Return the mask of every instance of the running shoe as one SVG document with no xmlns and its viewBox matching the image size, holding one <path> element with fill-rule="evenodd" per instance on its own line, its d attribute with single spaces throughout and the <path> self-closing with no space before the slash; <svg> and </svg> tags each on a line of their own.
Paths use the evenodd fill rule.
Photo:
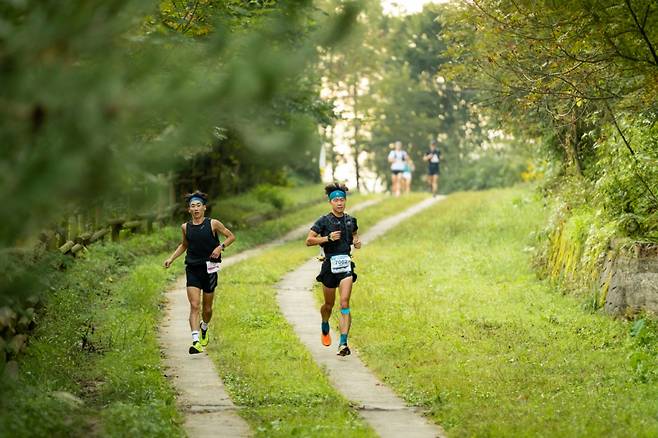
<svg viewBox="0 0 658 438">
<path fill-rule="evenodd" d="M 204 347 L 208 346 L 209 340 L 208 330 L 205 330 L 201 329 L 200 344 Z"/>
<path fill-rule="evenodd" d="M 331 337 L 328 331 L 326 334 L 322 333 L 321 335 L 321 339 L 322 345 L 326 346 L 330 346 L 331 344 Z"/>
<path fill-rule="evenodd" d="M 199 341 L 195 341 L 189 348 L 189 354 L 195 354 L 202 353 L 203 351 L 203 347 Z"/>
<path fill-rule="evenodd" d="M 337 354 L 339 356 L 347 356 L 351 354 L 351 352 L 347 344 L 343 344 L 339 346 Z"/>
</svg>

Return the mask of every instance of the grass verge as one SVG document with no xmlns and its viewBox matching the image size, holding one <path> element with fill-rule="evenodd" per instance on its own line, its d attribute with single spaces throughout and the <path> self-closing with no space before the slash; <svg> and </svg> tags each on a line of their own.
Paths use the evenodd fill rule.
<svg viewBox="0 0 658 438">
<path fill-rule="evenodd" d="M 173 391 L 164 375 L 156 335 L 157 324 L 161 317 L 162 293 L 171 279 L 183 272 L 183 264 L 178 261 L 166 275 L 161 268 L 161 261 L 173 250 L 180 239 L 180 227 L 164 227 L 154 234 L 135 236 L 118 244 L 94 245 L 86 256 L 79 259 L 59 258 L 58 262 L 67 265 L 63 271 L 47 266 L 43 271 L 50 289 L 46 294 L 45 306 L 37 315 L 36 328 L 30 335 L 28 349 L 18 362 L 18 370 L 7 370 L 0 380 L 0 436 L 177 436 L 183 434 L 180 425 L 181 418 L 176 409 Z M 232 252 L 277 238 L 328 208 L 325 201 L 239 232 L 239 244 L 231 248 Z M 367 197 L 353 196 L 352 200 L 358 203 Z"/>
<path fill-rule="evenodd" d="M 211 335 L 218 340 L 207 351 L 214 361 L 232 399 L 243 408 L 241 412 L 259 436 L 371 437 L 376 435 L 358 417 L 347 401 L 333 389 L 324 374 L 298 339 L 278 309 L 275 286 L 283 275 L 317 254 L 317 248 L 306 248 L 301 240 L 268 251 L 247 261 L 228 267 L 223 271 L 215 308 L 214 324 L 211 329 Z M 422 199 L 422 194 L 408 197 L 391 199 L 356 213 L 362 231 L 375 222 Z M 297 216 L 301 223 L 311 222 L 329 210 L 325 204 L 323 209 L 311 215 Z"/>
<path fill-rule="evenodd" d="M 3 395 L 0 404 L 0 435 L 16 437 L 49 436 L 181 436 L 173 392 L 163 376 L 155 333 L 160 314 L 161 294 L 169 279 L 155 268 L 157 261 L 148 251 L 158 252 L 174 243 L 175 234 L 141 236 L 124 243 L 98 246 L 86 258 L 72 262 L 65 272 L 54 271 L 47 273 L 51 288 L 44 311 L 40 312 L 35 331 L 31 334 L 29 347 L 19 363 L 19 369 L 13 379 L 6 376 L 0 383 Z"/>
<path fill-rule="evenodd" d="M 543 225 L 546 213 L 526 189 L 515 189 L 457 194 L 398 226 L 392 236 L 372 242 L 359 253 L 359 281 L 352 300 L 354 319 L 351 340 L 369 366 L 411 404 L 422 407 L 453 436 L 658 436 L 658 371 L 656 362 L 658 343 L 655 326 L 621 321 L 582 308 L 578 299 L 558 294 L 545 282 L 538 281 L 530 266 L 529 234 Z"/>
</svg>

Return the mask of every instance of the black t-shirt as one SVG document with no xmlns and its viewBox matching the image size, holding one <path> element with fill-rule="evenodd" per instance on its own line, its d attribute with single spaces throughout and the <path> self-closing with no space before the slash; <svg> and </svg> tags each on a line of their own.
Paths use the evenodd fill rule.
<svg viewBox="0 0 658 438">
<path fill-rule="evenodd" d="M 438 148 L 433 151 L 431 149 L 427 151 L 425 155 L 432 155 L 432 157 L 428 160 L 428 164 L 431 166 L 438 166 L 440 162 L 440 151 Z"/>
<path fill-rule="evenodd" d="M 219 237 L 213 232 L 210 218 L 205 218 L 203 222 L 198 225 L 194 225 L 191 221 L 187 222 L 186 229 L 186 235 L 188 246 L 185 261 L 186 265 L 193 266 L 205 264 L 206 261 L 210 260 L 210 256 L 213 251 L 219 244 Z"/>
<path fill-rule="evenodd" d="M 340 254 L 345 254 L 349 255 L 351 252 L 351 246 L 353 242 L 353 234 L 358 231 L 357 219 L 346 214 L 341 217 L 336 217 L 332 212 L 319 218 L 310 229 L 323 237 L 328 236 L 331 232 L 341 230 L 341 237 L 338 241 L 333 241 L 320 244 L 324 249 L 325 255 L 328 257 Z"/>
</svg>

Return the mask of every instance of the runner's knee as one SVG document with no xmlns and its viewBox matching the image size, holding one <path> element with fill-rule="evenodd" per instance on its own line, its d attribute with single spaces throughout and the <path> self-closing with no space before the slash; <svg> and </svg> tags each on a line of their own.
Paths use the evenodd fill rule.
<svg viewBox="0 0 658 438">
<path fill-rule="evenodd" d="M 208 300 L 209 301 L 204 300 L 203 303 L 203 308 L 204 312 L 212 312 L 212 301 Z"/>
<path fill-rule="evenodd" d="M 190 308 L 192 312 L 198 312 L 200 309 L 200 303 L 197 301 L 190 301 Z"/>
</svg>

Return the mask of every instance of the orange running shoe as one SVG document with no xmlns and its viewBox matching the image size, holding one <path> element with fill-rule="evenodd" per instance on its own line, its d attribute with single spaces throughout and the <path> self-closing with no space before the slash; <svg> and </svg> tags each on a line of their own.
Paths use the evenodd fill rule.
<svg viewBox="0 0 658 438">
<path fill-rule="evenodd" d="M 322 345 L 327 346 L 331 346 L 331 337 L 329 333 L 325 334 L 321 334 L 321 337 Z"/>
</svg>

